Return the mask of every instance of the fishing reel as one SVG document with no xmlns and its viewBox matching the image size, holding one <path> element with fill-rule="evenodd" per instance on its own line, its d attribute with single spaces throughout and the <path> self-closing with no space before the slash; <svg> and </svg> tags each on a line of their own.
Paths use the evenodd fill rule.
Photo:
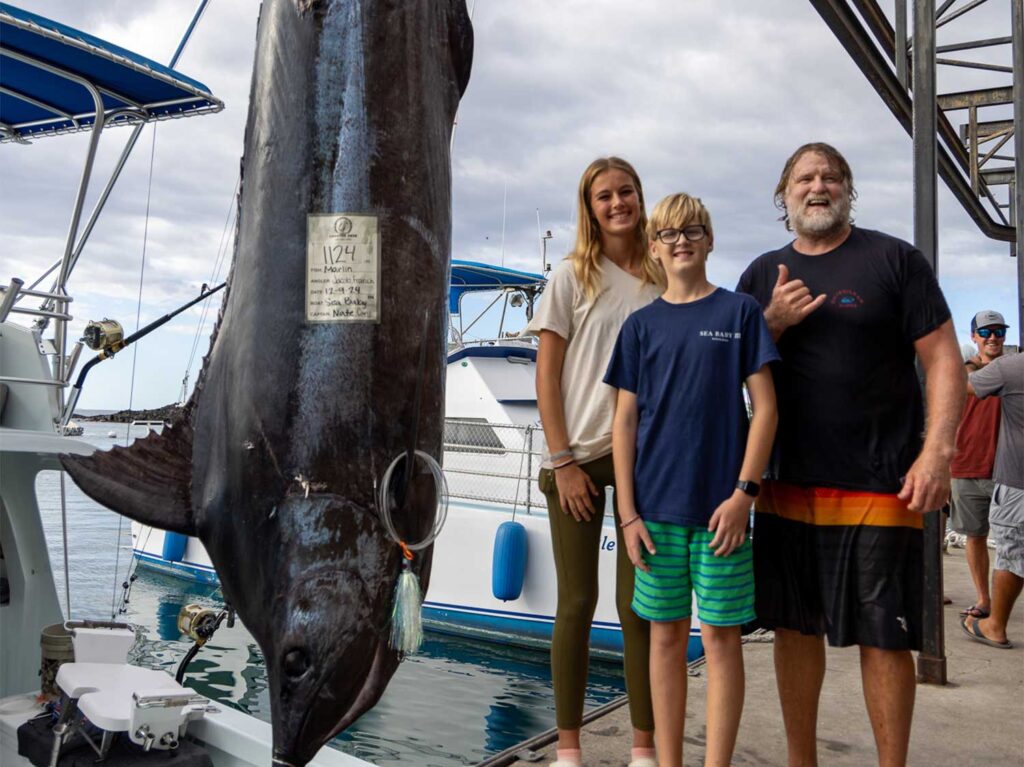
<svg viewBox="0 0 1024 767">
<path fill-rule="evenodd" d="M 227 619 L 229 628 L 234 625 L 234 611 L 229 606 L 219 611 L 203 607 L 197 604 L 189 604 L 182 607 L 179 613 L 177 621 L 177 627 L 180 633 L 189 637 L 194 643 L 180 663 L 175 676 L 176 681 L 181 684 L 188 666 L 202 646 L 206 644 L 223 622 Z"/>
<path fill-rule="evenodd" d="M 186 635 L 201 647 L 211 638 L 223 619 L 223 615 L 214 610 L 195 604 L 189 604 L 182 607 L 177 618 L 177 626 L 180 633 Z"/>
<path fill-rule="evenodd" d="M 123 345 L 124 333 L 121 324 L 115 320 L 105 318 L 100 321 L 89 321 L 84 330 L 82 340 L 91 350 L 101 350 L 105 351 L 111 349 L 116 352 Z"/>
</svg>

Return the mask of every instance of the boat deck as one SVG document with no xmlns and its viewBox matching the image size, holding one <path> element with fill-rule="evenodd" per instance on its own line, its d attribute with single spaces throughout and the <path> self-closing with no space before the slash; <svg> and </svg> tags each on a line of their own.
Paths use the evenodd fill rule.
<svg viewBox="0 0 1024 767">
<path fill-rule="evenodd" d="M 1024 765 L 1024 604 L 1018 602 L 1007 634 L 1016 646 L 1009 650 L 991 648 L 964 638 L 958 623 L 958 611 L 973 602 L 973 591 L 963 549 L 952 549 L 944 559 L 945 592 L 955 603 L 944 608 L 948 685 L 918 685 L 909 759 L 910 765 L 951 764 Z M 857 649 L 828 649 L 828 670 L 822 694 L 818 732 L 819 760 L 823 765 L 860 767 L 878 762 L 862 695 Z M 773 670 L 771 634 L 744 646 L 747 682 L 745 705 L 733 763 L 749 765 L 786 765 L 786 751 Z M 587 766 L 622 765 L 629 759 L 630 729 L 627 707 L 608 704 L 604 714 L 584 725 L 582 744 Z M 704 698 L 706 677 L 700 665 L 691 668 L 683 763 L 696 766 L 703 763 L 705 740 Z M 554 733 L 509 750 L 508 757 L 485 764 L 545 764 L 554 759 Z M 539 759 L 533 763 L 515 759 L 514 753 L 528 746 Z"/>
</svg>

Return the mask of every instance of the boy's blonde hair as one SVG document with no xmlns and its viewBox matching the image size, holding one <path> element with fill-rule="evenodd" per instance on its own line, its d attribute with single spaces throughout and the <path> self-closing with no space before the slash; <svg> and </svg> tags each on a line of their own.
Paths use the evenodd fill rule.
<svg viewBox="0 0 1024 767">
<path fill-rule="evenodd" d="M 657 231 L 668 228 L 683 228 L 690 225 L 699 224 L 704 225 L 708 239 L 713 238 L 713 230 L 710 214 L 699 198 L 691 196 L 685 193 L 676 193 L 666 197 L 657 203 L 650 217 L 647 227 L 647 233 L 650 240 L 654 240 Z"/>
<path fill-rule="evenodd" d="M 646 231 L 647 221 L 642 186 L 637 173 L 631 164 L 617 156 L 597 158 L 584 171 L 579 183 L 577 206 L 577 235 L 574 249 L 568 256 L 572 261 L 577 281 L 582 288 L 587 301 L 592 302 L 597 296 L 600 284 L 601 231 L 591 209 L 590 198 L 592 186 L 601 173 L 613 169 L 621 170 L 630 176 L 636 188 L 639 207 L 639 217 L 636 232 L 636 250 L 635 257 L 640 259 L 643 270 L 643 282 L 663 286 L 664 278 L 659 266 L 649 257 Z"/>
</svg>

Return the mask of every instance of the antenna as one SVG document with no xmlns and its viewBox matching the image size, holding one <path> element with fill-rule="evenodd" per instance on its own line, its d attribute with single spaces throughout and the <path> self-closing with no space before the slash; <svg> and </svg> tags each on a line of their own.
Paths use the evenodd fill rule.
<svg viewBox="0 0 1024 767">
<path fill-rule="evenodd" d="M 546 230 L 542 236 L 541 231 L 541 222 L 539 208 L 537 208 L 537 222 L 539 243 L 541 251 L 542 265 L 542 274 L 546 274 L 550 271 L 550 267 L 547 263 L 546 256 L 547 240 L 554 238 L 551 230 Z"/>
<path fill-rule="evenodd" d="M 537 227 L 538 239 L 538 245 L 541 252 L 542 262 L 542 266 L 544 261 L 544 244 L 543 237 L 541 233 L 541 220 L 539 210 L 539 208 L 536 208 Z"/>
</svg>

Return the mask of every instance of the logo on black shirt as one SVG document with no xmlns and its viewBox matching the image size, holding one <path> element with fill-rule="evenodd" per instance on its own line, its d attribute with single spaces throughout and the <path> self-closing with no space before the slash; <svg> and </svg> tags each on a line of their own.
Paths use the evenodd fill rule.
<svg viewBox="0 0 1024 767">
<path fill-rule="evenodd" d="M 830 300 L 830 304 L 842 309 L 853 309 L 858 308 L 864 304 L 864 300 L 859 294 L 852 290 L 848 289 L 842 289 L 835 292 Z"/>
</svg>

